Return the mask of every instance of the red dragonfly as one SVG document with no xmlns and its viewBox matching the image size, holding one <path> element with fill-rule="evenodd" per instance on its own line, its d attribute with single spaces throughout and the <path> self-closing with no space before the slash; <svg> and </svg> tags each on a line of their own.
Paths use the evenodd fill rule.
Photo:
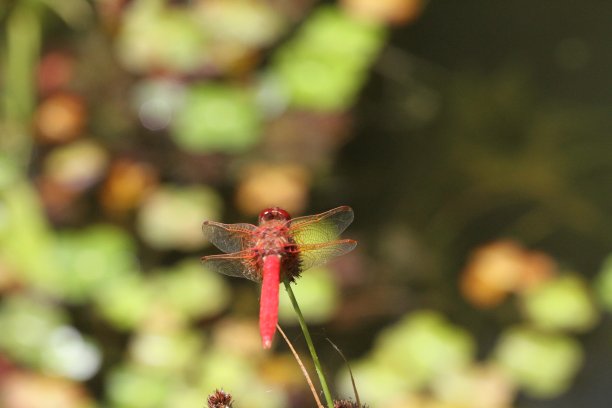
<svg viewBox="0 0 612 408">
<path fill-rule="evenodd" d="M 209 268 L 226 275 L 246 278 L 262 284 L 260 306 L 260 331 L 264 348 L 270 348 L 276 328 L 278 318 L 279 286 L 281 280 L 295 281 L 302 271 L 324 263 L 334 257 L 345 254 L 355 248 L 357 242 L 349 239 L 335 240 L 353 220 L 354 216 L 353 210 L 347 206 L 343 206 L 315 215 L 291 218 L 288 212 L 278 207 L 266 209 L 259 213 L 259 226 L 246 223 L 226 224 L 210 221 L 205 221 L 202 228 L 206 238 L 226 254 L 202 257 L 202 262 Z"/>
</svg>

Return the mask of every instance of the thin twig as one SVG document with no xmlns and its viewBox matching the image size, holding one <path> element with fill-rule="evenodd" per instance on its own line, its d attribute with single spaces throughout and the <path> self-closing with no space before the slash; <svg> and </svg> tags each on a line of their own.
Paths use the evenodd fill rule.
<svg viewBox="0 0 612 408">
<path fill-rule="evenodd" d="M 354 378 L 350 365 L 347 359 L 343 353 L 336 344 L 332 342 L 329 338 L 325 338 L 340 355 L 346 364 L 347 368 L 348 368 L 351 379 L 352 385 L 354 391 L 355 397 L 357 404 L 358 407 L 361 407 L 360 399 L 359 396 Z"/>
<path fill-rule="evenodd" d="M 286 342 L 294 356 L 309 386 L 317 404 L 317 408 L 324 408 L 319 399 L 317 391 L 314 386 L 308 372 L 307 371 L 298 354 L 290 341 L 277 322 L 277 328 Z"/>
</svg>

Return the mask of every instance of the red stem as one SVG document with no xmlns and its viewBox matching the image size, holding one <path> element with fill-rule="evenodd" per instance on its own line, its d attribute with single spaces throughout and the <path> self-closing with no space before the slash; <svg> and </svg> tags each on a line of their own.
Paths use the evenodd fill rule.
<svg viewBox="0 0 612 408">
<path fill-rule="evenodd" d="M 280 279 L 280 256 L 274 255 L 269 255 L 264 258 L 263 273 L 263 279 L 261 292 L 260 309 L 260 331 L 264 349 L 270 349 L 276 328 L 278 317 L 279 291 Z"/>
</svg>

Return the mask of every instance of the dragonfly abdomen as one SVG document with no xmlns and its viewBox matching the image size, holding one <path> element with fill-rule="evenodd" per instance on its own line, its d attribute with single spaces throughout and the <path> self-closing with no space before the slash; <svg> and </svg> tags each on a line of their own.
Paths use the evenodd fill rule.
<svg viewBox="0 0 612 408">
<path fill-rule="evenodd" d="M 275 331 L 278 318 L 278 296 L 280 279 L 281 257 L 276 255 L 265 256 L 262 272 L 263 276 L 261 292 L 260 309 L 260 332 L 262 337 L 263 347 L 267 349 L 271 347 L 272 342 Z"/>
</svg>

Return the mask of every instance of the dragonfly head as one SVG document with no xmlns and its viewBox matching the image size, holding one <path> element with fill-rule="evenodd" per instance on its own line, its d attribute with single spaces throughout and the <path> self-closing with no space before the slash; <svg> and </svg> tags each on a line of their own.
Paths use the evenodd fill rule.
<svg viewBox="0 0 612 408">
<path fill-rule="evenodd" d="M 291 218 L 288 212 L 278 207 L 272 207 L 274 208 L 269 208 L 262 211 L 259 215 L 259 223 L 267 222 L 272 220 L 287 221 Z"/>
</svg>

